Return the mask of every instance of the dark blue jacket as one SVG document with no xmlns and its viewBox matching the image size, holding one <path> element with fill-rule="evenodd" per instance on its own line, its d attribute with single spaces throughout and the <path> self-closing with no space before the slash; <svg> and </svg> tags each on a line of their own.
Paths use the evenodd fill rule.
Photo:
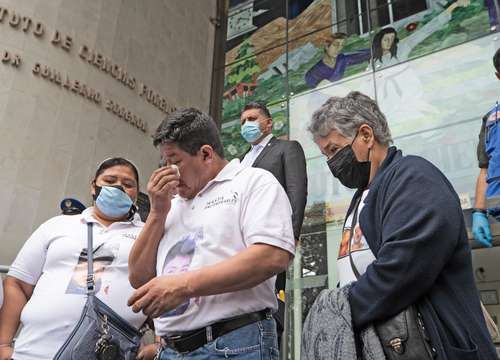
<svg viewBox="0 0 500 360">
<path fill-rule="evenodd" d="M 371 183 L 365 204 L 359 216 L 360 227 L 376 259 L 352 287 L 349 299 L 351 307 L 353 325 L 357 330 L 395 315 L 413 303 L 417 304 L 424 318 L 425 324 L 440 360 L 498 359 L 487 329 L 480 307 L 479 295 L 473 277 L 471 255 L 459 199 L 452 186 L 440 170 L 425 159 L 415 156 L 405 156 L 394 147 L 390 147 L 386 158 Z M 360 190 L 353 199 L 360 195 Z"/>
</svg>

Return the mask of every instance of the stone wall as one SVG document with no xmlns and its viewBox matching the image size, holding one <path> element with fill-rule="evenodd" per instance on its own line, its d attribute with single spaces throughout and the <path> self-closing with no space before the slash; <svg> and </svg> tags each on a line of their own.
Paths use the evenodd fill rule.
<svg viewBox="0 0 500 360">
<path fill-rule="evenodd" d="M 0 264 L 9 264 L 31 232 L 47 219 L 60 213 L 59 204 L 64 197 L 74 197 L 89 205 L 91 201 L 89 190 L 92 177 L 98 163 L 111 156 L 123 156 L 134 162 L 140 170 L 142 192 L 152 171 L 157 167 L 159 155 L 152 145 L 151 134 L 168 111 L 176 107 L 195 106 L 208 112 L 212 66 L 214 28 L 209 19 L 217 11 L 214 0 L 0 0 L 0 150 Z"/>
</svg>

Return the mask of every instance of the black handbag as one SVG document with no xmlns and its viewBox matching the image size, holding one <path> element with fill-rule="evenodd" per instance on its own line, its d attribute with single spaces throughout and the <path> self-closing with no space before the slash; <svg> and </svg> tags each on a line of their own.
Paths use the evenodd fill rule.
<svg viewBox="0 0 500 360">
<path fill-rule="evenodd" d="M 122 318 L 108 306 L 96 297 L 94 289 L 95 283 L 93 272 L 93 244 L 92 223 L 88 223 L 88 266 L 87 289 L 87 300 L 79 320 L 69 337 L 55 355 L 54 360 L 135 360 L 139 349 L 142 333 Z"/>
<path fill-rule="evenodd" d="M 430 360 L 435 358 L 435 351 L 430 344 L 430 339 L 426 332 L 422 316 L 418 311 L 417 307 L 414 303 L 396 315 L 384 321 L 378 323 L 374 325 L 385 355 L 388 360 Z M 359 204 L 361 200 L 361 195 L 355 205 L 353 213 L 353 220 L 351 224 L 351 231 L 349 239 L 348 250 L 351 268 L 357 280 L 361 276 L 354 263 L 351 253 L 351 243 L 357 221 Z"/>
</svg>

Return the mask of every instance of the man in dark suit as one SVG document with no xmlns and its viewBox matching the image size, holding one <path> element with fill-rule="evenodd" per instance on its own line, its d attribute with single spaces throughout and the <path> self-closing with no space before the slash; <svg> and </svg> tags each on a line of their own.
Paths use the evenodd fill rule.
<svg viewBox="0 0 500 360">
<path fill-rule="evenodd" d="M 305 155 L 301 146 L 297 141 L 281 140 L 272 135 L 273 121 L 269 111 L 266 106 L 253 102 L 246 105 L 240 115 L 241 129 L 241 135 L 252 146 L 243 157 L 241 162 L 243 166 L 250 166 L 265 169 L 272 173 L 286 191 L 292 207 L 292 220 L 296 243 L 299 238 L 303 220 L 307 197 L 307 179 Z M 284 304 L 280 299 L 279 304 L 279 311 L 274 315 L 277 322 L 279 339 L 283 331 L 284 323 Z M 276 288 L 277 295 L 284 294 L 286 278 L 286 272 L 277 275 Z"/>
</svg>

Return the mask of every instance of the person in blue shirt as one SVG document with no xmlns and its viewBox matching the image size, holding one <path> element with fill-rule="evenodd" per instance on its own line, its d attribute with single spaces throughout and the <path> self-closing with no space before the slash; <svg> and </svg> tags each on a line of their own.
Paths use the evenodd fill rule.
<svg viewBox="0 0 500 360">
<path fill-rule="evenodd" d="M 324 80 L 331 82 L 337 81 L 343 78 L 345 71 L 348 66 L 362 63 L 369 60 L 371 56 L 370 49 L 361 49 L 361 50 L 349 53 L 340 53 L 347 37 L 346 33 L 333 33 L 326 41 L 325 53 L 322 59 L 306 72 L 305 77 L 305 81 L 309 88 L 314 88 Z"/>
<path fill-rule="evenodd" d="M 474 239 L 482 245 L 488 247 L 492 247 L 492 237 L 488 220 L 488 215 L 492 216 L 498 221 L 500 221 L 500 207 L 490 208 L 487 207 L 487 199 L 500 195 L 500 133 L 498 127 L 498 122 L 500 119 L 500 107 L 497 101 L 494 105 L 483 118 L 477 150 L 478 161 L 480 170 L 476 185 L 475 203 L 472 215 L 472 231 Z M 500 81 L 500 49 L 498 49 L 493 57 L 493 63 L 496 70 L 496 76 Z"/>
</svg>

